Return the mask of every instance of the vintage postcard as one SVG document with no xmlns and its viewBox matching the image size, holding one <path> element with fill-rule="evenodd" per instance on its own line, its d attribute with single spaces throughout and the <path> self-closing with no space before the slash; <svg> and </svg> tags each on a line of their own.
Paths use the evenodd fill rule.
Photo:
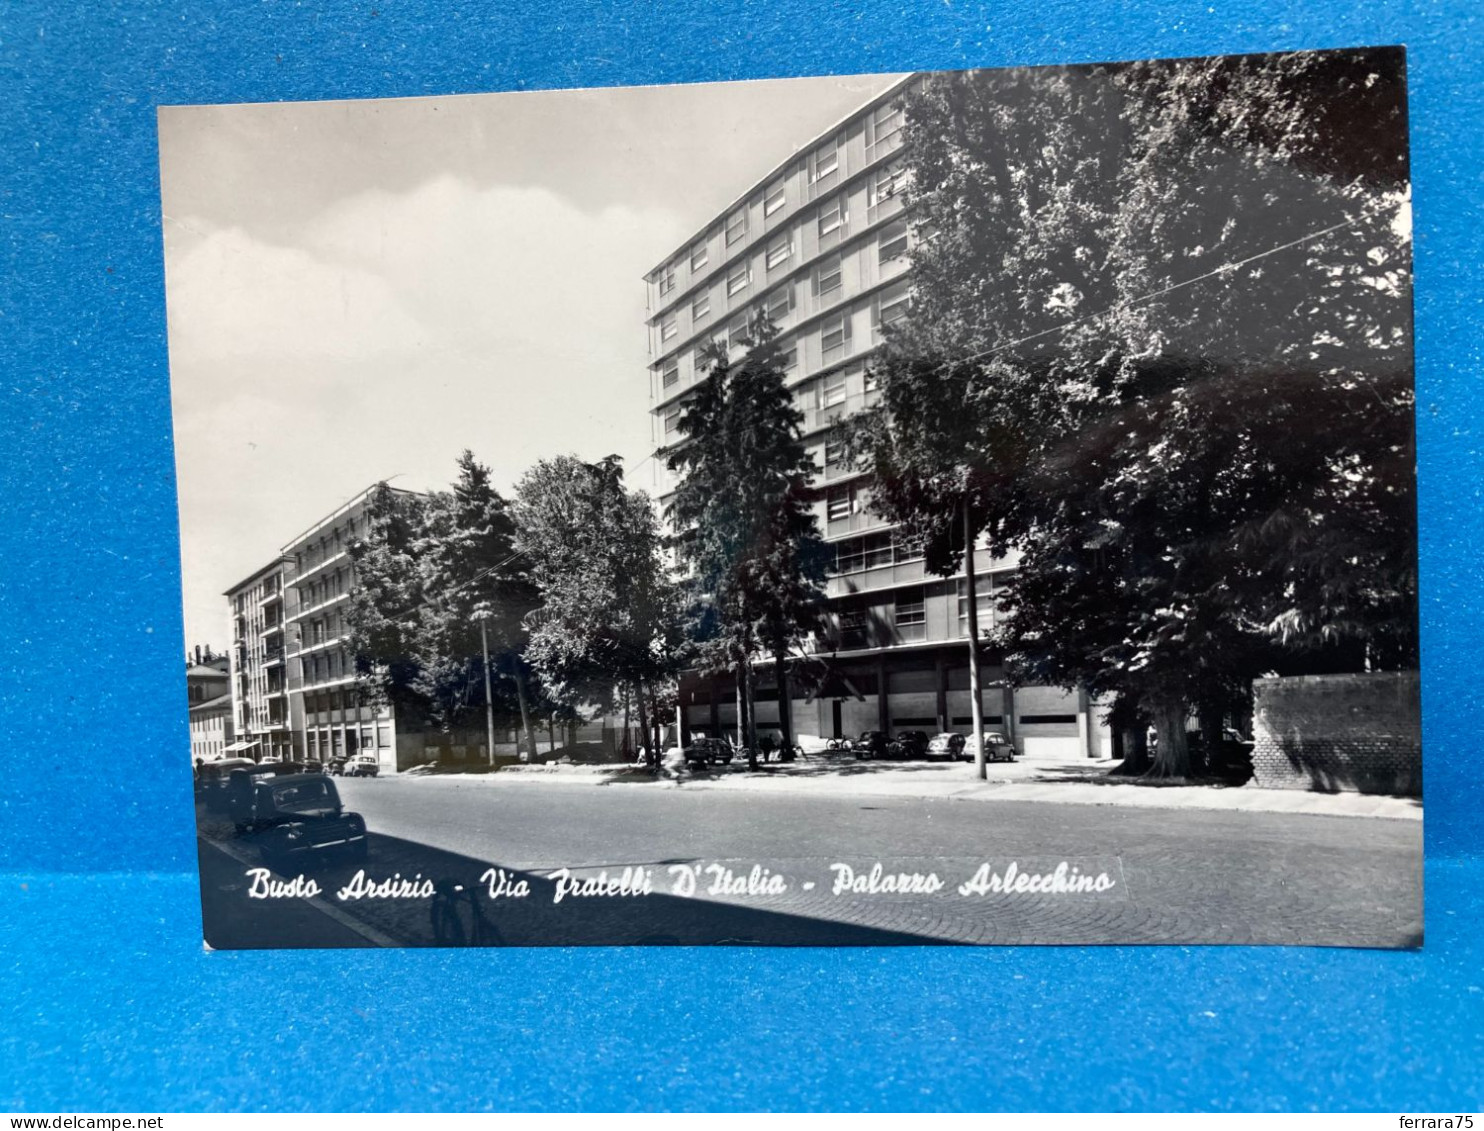
<svg viewBox="0 0 1484 1131">
<path fill-rule="evenodd" d="M 182 535 L 190 736 L 178 768 L 195 779 L 205 940 L 211 948 L 500 945 L 1257 944 L 1412 947 L 1422 941 L 1422 841 L 1409 181 L 1404 51 L 1366 49 L 1074 66 L 375 101 L 161 108 L 159 122 L 170 352 Z"/>
</svg>

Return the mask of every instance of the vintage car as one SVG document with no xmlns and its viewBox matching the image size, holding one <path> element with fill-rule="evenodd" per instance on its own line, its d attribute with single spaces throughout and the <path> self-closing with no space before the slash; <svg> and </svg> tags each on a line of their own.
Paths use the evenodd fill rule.
<svg viewBox="0 0 1484 1131">
<path fill-rule="evenodd" d="M 986 731 L 984 735 L 985 745 L 985 762 L 1015 762 L 1015 746 L 1003 735 L 997 732 Z M 965 739 L 963 749 L 958 756 L 966 761 L 975 761 L 975 739 L 971 736 Z"/>
<path fill-rule="evenodd" d="M 238 829 L 256 842 L 266 863 L 276 871 L 293 871 L 336 855 L 364 861 L 367 850 L 365 821 L 359 814 L 345 812 L 334 782 L 320 773 L 261 774 L 239 771 L 233 775 L 231 816 Z"/>
<path fill-rule="evenodd" d="M 942 732 L 932 737 L 927 744 L 926 757 L 956 760 L 962 757 L 962 753 L 966 742 L 965 736 L 955 732 Z"/>
<path fill-rule="evenodd" d="M 216 813 L 225 813 L 228 807 L 227 790 L 230 775 L 233 771 L 253 767 L 257 764 L 249 759 L 233 758 L 204 763 L 198 768 L 195 785 L 197 793 L 207 810 Z"/>
<path fill-rule="evenodd" d="M 722 764 L 730 764 L 734 756 L 734 750 L 725 740 L 697 735 L 681 752 L 687 766 L 702 766 Z"/>
<path fill-rule="evenodd" d="M 354 777 L 365 776 L 377 777 L 380 767 L 379 762 L 375 754 L 363 753 L 355 755 L 347 760 L 341 771 L 344 776 Z"/>
<path fill-rule="evenodd" d="M 918 730 L 899 731 L 891 743 L 892 752 L 896 758 L 913 759 L 926 757 L 929 744 L 929 738 L 925 732 Z"/>
<path fill-rule="evenodd" d="M 890 753 L 890 743 L 887 736 L 883 731 L 873 731 L 862 732 L 858 739 L 852 741 L 850 749 L 857 759 L 875 759 L 886 758 Z"/>
</svg>

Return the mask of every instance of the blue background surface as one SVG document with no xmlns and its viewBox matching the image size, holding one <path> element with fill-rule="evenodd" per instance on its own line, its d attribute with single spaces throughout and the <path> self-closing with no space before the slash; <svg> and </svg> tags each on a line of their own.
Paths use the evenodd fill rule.
<svg viewBox="0 0 1484 1131">
<path fill-rule="evenodd" d="M 829 4 L 783 0 L 500 6 L 436 0 L 309 4 L 261 0 L 200 4 L 13 3 L 0 13 L 0 797 L 0 1106 L 30 1110 L 505 1108 L 1278 1108 L 1480 1109 L 1484 1101 L 1484 964 L 1478 718 L 1480 487 L 1480 252 L 1484 237 L 1484 41 L 1472 0 L 1276 3 L 1164 0 Z M 1421 953 L 1195 948 L 201 953 L 187 745 L 154 111 L 157 104 L 369 97 L 1101 60 L 1391 43 L 1409 46 L 1415 216 L 1427 818 L 1427 945 Z"/>
</svg>

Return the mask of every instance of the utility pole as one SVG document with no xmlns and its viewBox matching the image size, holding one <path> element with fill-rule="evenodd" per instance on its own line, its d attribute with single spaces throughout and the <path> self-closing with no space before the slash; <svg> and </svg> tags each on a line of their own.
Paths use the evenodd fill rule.
<svg viewBox="0 0 1484 1131">
<path fill-rule="evenodd" d="M 963 502 L 963 522 L 965 538 L 965 563 L 967 598 L 967 617 L 969 640 L 969 660 L 972 722 L 975 746 L 975 766 L 979 780 L 987 780 L 979 658 L 977 598 L 973 540 L 974 536 L 971 526 L 969 497 L 966 490 Z"/>
<path fill-rule="evenodd" d="M 486 699 L 486 714 L 488 753 L 489 762 L 493 766 L 495 761 L 494 740 L 494 716 L 493 711 L 489 648 L 487 634 L 487 617 L 480 618 L 483 659 L 484 688 Z"/>
</svg>

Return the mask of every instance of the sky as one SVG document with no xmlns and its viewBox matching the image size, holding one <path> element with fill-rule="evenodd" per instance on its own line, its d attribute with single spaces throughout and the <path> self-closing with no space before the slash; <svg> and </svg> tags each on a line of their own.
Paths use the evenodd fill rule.
<svg viewBox="0 0 1484 1131">
<path fill-rule="evenodd" d="M 589 460 L 619 453 L 636 488 L 653 484 L 643 276 L 776 164 L 902 76 L 876 76 L 414 99 L 161 108 L 159 123 L 169 345 L 182 546 L 186 646 L 229 644 L 226 590 L 268 562 L 284 544 L 363 489 L 383 480 L 418 491 L 447 487 L 459 452 L 469 447 L 506 493 L 534 461 L 569 452 Z"/>
</svg>

